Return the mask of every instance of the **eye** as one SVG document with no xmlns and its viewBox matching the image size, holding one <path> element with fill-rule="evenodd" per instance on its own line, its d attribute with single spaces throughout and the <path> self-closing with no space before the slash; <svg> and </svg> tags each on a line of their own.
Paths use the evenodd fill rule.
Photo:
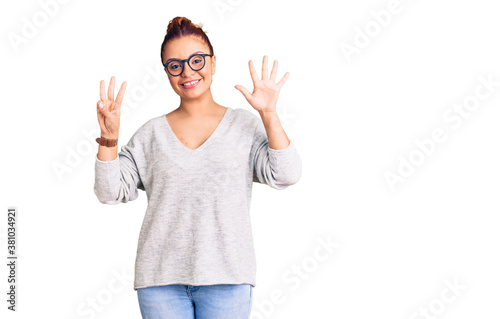
<svg viewBox="0 0 500 319">
<path fill-rule="evenodd" d="M 203 64 L 203 57 L 199 55 L 195 55 L 197 56 L 193 56 L 190 61 L 191 64 L 194 65 L 194 66 Z"/>
<path fill-rule="evenodd" d="M 181 67 L 180 63 L 178 61 L 174 61 L 170 63 L 168 67 L 169 67 L 170 70 L 175 70 Z"/>
</svg>

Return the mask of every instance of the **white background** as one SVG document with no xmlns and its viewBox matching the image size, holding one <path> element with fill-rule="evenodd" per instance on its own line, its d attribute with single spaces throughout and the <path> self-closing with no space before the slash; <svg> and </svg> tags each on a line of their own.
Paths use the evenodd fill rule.
<svg viewBox="0 0 500 319">
<path fill-rule="evenodd" d="M 1 216 L 1 318 L 141 318 L 136 293 L 133 289 L 133 269 L 138 235 L 147 204 L 144 191 L 136 201 L 118 205 L 102 205 L 93 193 L 95 159 L 99 129 L 95 110 L 99 94 L 99 81 L 117 77 L 116 93 L 123 80 L 129 82 L 121 120 L 120 147 L 145 121 L 175 109 L 180 102 L 161 69 L 160 48 L 169 21 L 176 16 L 186 16 L 195 23 L 203 23 L 217 56 L 217 69 L 211 89 L 219 104 L 256 112 L 233 86 L 239 83 L 253 90 L 247 62 L 252 58 L 260 75 L 263 54 L 279 61 L 278 80 L 287 70 L 291 73 L 281 92 L 277 108 L 288 136 L 293 139 L 304 163 L 300 182 L 282 191 L 254 183 L 251 213 L 257 260 L 257 284 L 254 294 L 252 318 L 426 318 L 418 313 L 420 308 L 439 318 L 491 318 L 500 316 L 499 199 L 500 158 L 499 143 L 500 53 L 498 7 L 490 0 L 458 1 L 402 0 L 398 3 L 387 0 L 371 1 L 210 0 L 206 1 L 62 1 L 2 1 L 0 12 L 2 26 L 1 95 L 2 178 L 0 198 Z M 13 205 L 18 208 L 18 312 L 7 311 L 7 261 L 6 210 Z M 436 129 L 447 139 L 436 143 L 425 156 L 414 141 L 430 139 Z M 459 126 L 443 116 L 458 116 L 453 105 L 466 103 Z M 318 242 L 322 240 L 339 244 L 328 255 Z M 402 179 L 391 188 L 386 178 L 387 171 Z M 347 56 L 340 47 L 358 43 L 357 51 Z M 480 82 L 490 77 L 495 84 L 488 90 Z M 400 173 L 401 163 L 410 160 L 415 164 Z M 459 284 L 454 294 L 446 282 Z M 155 88 L 144 89 L 145 80 Z M 398 13 L 382 15 L 390 8 Z M 120 291 L 109 292 L 109 284 Z M 37 19 L 38 27 L 28 27 Z M 362 44 L 362 34 L 370 33 Z M 299 268 L 304 275 L 292 272 Z"/>
</svg>

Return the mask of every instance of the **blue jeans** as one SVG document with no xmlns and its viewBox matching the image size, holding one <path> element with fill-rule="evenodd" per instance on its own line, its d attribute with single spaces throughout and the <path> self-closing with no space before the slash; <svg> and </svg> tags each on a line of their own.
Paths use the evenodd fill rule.
<svg viewBox="0 0 500 319">
<path fill-rule="evenodd" d="M 249 319 L 252 303 L 252 286 L 249 284 L 222 284 L 197 286 L 187 285 L 173 284 L 160 286 L 141 288 L 137 289 L 139 303 L 141 314 L 144 319 L 187 319 L 191 318 L 202 319 Z"/>
</svg>

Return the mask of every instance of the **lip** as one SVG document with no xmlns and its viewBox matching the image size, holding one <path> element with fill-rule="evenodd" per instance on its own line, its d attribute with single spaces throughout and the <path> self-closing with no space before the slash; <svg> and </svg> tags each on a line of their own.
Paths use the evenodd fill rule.
<svg viewBox="0 0 500 319">
<path fill-rule="evenodd" d="M 183 83 L 181 85 L 182 88 L 188 89 L 196 87 L 201 81 L 201 79 L 198 79 L 198 82 L 195 83 L 191 85 L 187 86 L 182 85 Z M 195 80 L 192 80 L 188 81 L 184 82 L 184 83 L 188 83 L 193 81 Z"/>
</svg>

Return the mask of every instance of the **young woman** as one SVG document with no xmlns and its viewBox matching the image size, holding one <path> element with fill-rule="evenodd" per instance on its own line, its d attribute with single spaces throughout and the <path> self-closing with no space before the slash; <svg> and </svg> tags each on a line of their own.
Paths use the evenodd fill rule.
<svg viewBox="0 0 500 319">
<path fill-rule="evenodd" d="M 253 182 L 266 184 L 276 189 L 283 189 L 299 181 L 303 165 L 294 145 L 285 134 L 276 112 L 276 105 L 279 93 L 289 74 L 276 83 L 277 65 L 275 61 L 269 78 L 267 57 L 264 56 L 261 80 L 257 76 L 252 60 L 248 64 L 254 87 L 252 94 L 241 85 L 235 86 L 258 113 L 260 118 L 247 110 L 222 106 L 214 101 L 210 88 L 216 68 L 216 58 L 209 40 L 202 28 L 183 17 L 175 17 L 169 24 L 161 49 L 161 59 L 172 88 L 180 98 L 180 106 L 170 113 L 152 118 L 140 127 L 118 154 L 117 145 L 121 105 L 126 87 L 126 81 L 122 84 L 115 101 L 114 94 L 115 77 L 111 78 L 107 96 L 103 80 L 100 84 L 100 99 L 97 103 L 97 114 L 102 136 L 96 139 L 100 145 L 96 158 L 94 191 L 101 203 L 110 204 L 126 203 L 137 198 L 139 189 L 147 193 L 148 205 L 140 231 L 136 259 L 134 284 L 143 318 L 249 318 L 252 304 L 252 290 L 256 283 L 256 264 L 250 220 L 250 202 Z"/>
</svg>

